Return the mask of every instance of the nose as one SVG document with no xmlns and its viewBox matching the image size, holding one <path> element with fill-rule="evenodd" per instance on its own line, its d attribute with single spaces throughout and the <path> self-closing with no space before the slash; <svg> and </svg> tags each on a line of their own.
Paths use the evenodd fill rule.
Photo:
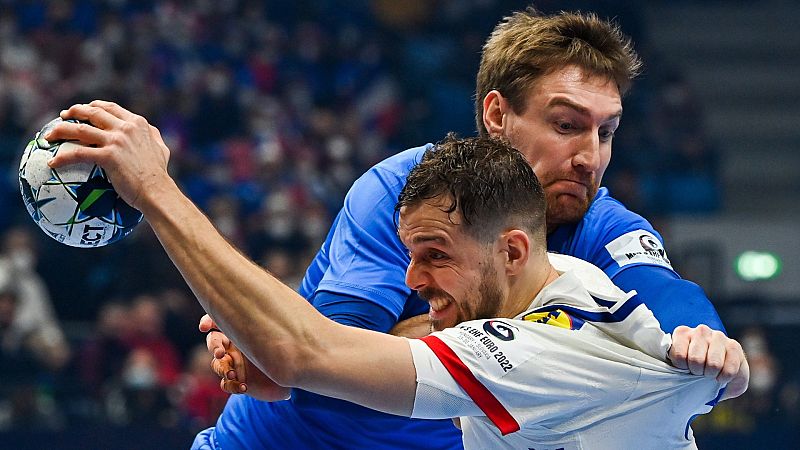
<svg viewBox="0 0 800 450">
<path fill-rule="evenodd" d="M 429 281 L 429 274 L 417 263 L 412 259 L 407 269 L 406 278 L 406 285 L 410 288 L 418 291 L 428 285 Z"/>
<path fill-rule="evenodd" d="M 600 150 L 600 139 L 597 132 L 587 133 L 587 136 L 580 142 L 580 146 L 577 152 L 573 157 L 572 162 L 573 167 L 584 173 L 596 173 L 600 168 L 601 161 Z"/>
</svg>

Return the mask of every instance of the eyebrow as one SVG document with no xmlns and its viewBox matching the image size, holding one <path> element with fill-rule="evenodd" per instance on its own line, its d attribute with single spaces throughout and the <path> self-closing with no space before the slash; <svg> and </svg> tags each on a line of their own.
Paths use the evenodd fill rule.
<svg viewBox="0 0 800 450">
<path fill-rule="evenodd" d="M 584 106 L 574 102 L 567 98 L 563 97 L 556 97 L 549 102 L 547 106 L 549 107 L 558 106 L 563 106 L 574 110 L 583 115 L 590 115 L 589 109 Z M 622 107 L 617 112 L 608 116 L 604 122 L 610 120 L 622 117 Z"/>
<path fill-rule="evenodd" d="M 429 236 L 421 235 L 423 236 L 416 236 L 411 240 L 410 244 L 421 244 L 425 243 L 432 242 L 442 245 L 446 244 L 445 238 L 438 236 L 427 235 Z"/>
</svg>

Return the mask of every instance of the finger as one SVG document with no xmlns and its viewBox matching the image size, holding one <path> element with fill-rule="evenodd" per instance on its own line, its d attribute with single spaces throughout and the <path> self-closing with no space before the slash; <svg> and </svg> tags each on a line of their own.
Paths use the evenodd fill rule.
<svg viewBox="0 0 800 450">
<path fill-rule="evenodd" d="M 116 117 L 123 120 L 128 121 L 141 117 L 113 102 L 106 101 L 102 100 L 95 100 L 89 103 L 90 106 L 101 108 Z"/>
<path fill-rule="evenodd" d="M 672 332 L 672 344 L 669 351 L 669 359 L 675 367 L 682 369 L 688 369 L 688 363 L 687 363 L 690 339 L 689 338 L 689 328 L 685 326 L 679 326 Z"/>
<path fill-rule="evenodd" d="M 228 374 L 231 370 L 231 364 L 230 360 L 213 358 L 211 362 L 211 369 L 214 374 L 219 378 L 228 379 Z"/>
<path fill-rule="evenodd" d="M 236 394 L 238 393 L 238 389 L 234 388 L 234 382 L 232 382 L 223 378 L 223 379 L 220 380 L 220 389 L 229 394 Z"/>
<path fill-rule="evenodd" d="M 90 163 L 99 165 L 105 167 L 106 160 L 107 155 L 104 149 L 89 147 L 72 142 L 68 142 L 61 145 L 54 157 L 48 160 L 48 166 L 52 168 L 58 168 L 67 165 L 81 163 Z"/>
<path fill-rule="evenodd" d="M 93 145 L 100 146 L 104 145 L 107 141 L 107 137 L 104 131 L 87 123 L 78 123 L 62 121 L 55 124 L 43 137 L 50 142 L 59 141 L 80 141 L 81 144 L 89 146 Z"/>
<path fill-rule="evenodd" d="M 690 339 L 687 362 L 690 373 L 697 375 L 705 375 L 705 365 L 711 338 L 711 330 L 707 326 L 701 325 L 696 327 Z"/>
<path fill-rule="evenodd" d="M 77 104 L 60 113 L 62 119 L 76 119 L 90 122 L 94 126 L 104 130 L 119 127 L 125 122 L 105 109 L 99 107 L 86 104 Z"/>
<path fill-rule="evenodd" d="M 750 375 L 749 364 L 746 359 L 743 359 L 738 372 L 736 376 L 728 383 L 727 388 L 723 397 L 723 400 L 740 396 L 747 390 L 749 383 Z"/>
<path fill-rule="evenodd" d="M 728 384 L 739 374 L 745 361 L 744 353 L 740 344 L 736 340 L 726 338 L 724 343 L 725 351 L 725 357 L 724 362 L 717 376 L 718 381 L 723 384 Z"/>
<path fill-rule="evenodd" d="M 247 389 L 247 385 L 238 381 L 230 380 L 226 380 L 224 379 L 220 381 L 221 388 L 226 392 L 232 394 L 242 394 L 246 393 Z"/>
<path fill-rule="evenodd" d="M 210 331 L 213 329 L 218 329 L 217 325 L 213 320 L 210 315 L 206 314 L 200 319 L 199 326 L 199 330 L 205 333 Z"/>
<path fill-rule="evenodd" d="M 230 340 L 223 333 L 216 331 L 210 333 L 206 336 L 207 350 L 214 355 L 218 359 L 223 357 L 227 353 L 227 349 L 230 345 Z"/>
<path fill-rule="evenodd" d="M 211 368 L 215 375 L 226 380 L 245 382 L 244 378 L 240 379 L 235 369 L 234 362 L 230 355 L 226 355 L 225 357 L 212 359 Z"/>
<path fill-rule="evenodd" d="M 715 330 L 712 333 L 712 337 L 708 347 L 705 363 L 704 375 L 708 377 L 718 377 L 720 374 L 728 358 L 726 344 L 729 339 L 721 332 Z M 733 371 L 725 382 L 727 382 L 737 372 Z M 738 371 L 738 363 L 733 362 L 736 364 L 736 371 Z M 731 354 L 732 360 L 737 358 Z"/>
<path fill-rule="evenodd" d="M 233 377 L 238 380 L 242 382 L 247 382 L 247 367 L 244 355 L 241 352 L 238 348 L 233 347 L 228 353 L 231 359 L 233 368 Z"/>
</svg>

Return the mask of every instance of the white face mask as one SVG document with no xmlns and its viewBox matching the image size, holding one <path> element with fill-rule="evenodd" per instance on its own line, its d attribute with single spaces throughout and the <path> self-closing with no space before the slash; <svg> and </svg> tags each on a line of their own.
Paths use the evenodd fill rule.
<svg viewBox="0 0 800 450">
<path fill-rule="evenodd" d="M 763 368 L 760 370 L 755 370 L 751 372 L 749 387 L 750 391 L 759 392 L 766 392 L 770 390 L 774 387 L 776 379 L 775 372 L 770 368 Z"/>
<path fill-rule="evenodd" d="M 292 232 L 292 224 L 291 220 L 287 217 L 274 217 L 266 221 L 265 228 L 269 235 L 273 237 L 280 238 L 284 238 L 290 236 Z"/>
<path fill-rule="evenodd" d="M 33 252 L 29 250 L 25 249 L 18 249 L 12 251 L 9 256 L 9 260 L 13 268 L 20 271 L 25 270 L 31 270 L 35 264 L 35 256 Z"/>
<path fill-rule="evenodd" d="M 156 375 L 154 370 L 150 367 L 143 365 L 135 365 L 128 368 L 123 375 L 123 379 L 126 386 L 135 389 L 143 389 L 150 388 L 156 385 Z"/>
<path fill-rule="evenodd" d="M 327 226 L 326 221 L 320 218 L 315 217 L 311 217 L 304 221 L 301 226 L 302 226 L 303 234 L 307 237 L 314 240 L 320 240 L 325 237 L 325 233 L 327 232 Z"/>
</svg>

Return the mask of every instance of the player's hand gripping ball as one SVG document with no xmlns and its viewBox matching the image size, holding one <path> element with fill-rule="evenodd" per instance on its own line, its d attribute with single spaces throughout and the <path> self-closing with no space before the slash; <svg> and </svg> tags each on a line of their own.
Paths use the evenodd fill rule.
<svg viewBox="0 0 800 450">
<path fill-rule="evenodd" d="M 100 247 L 119 240 L 130 233 L 142 219 L 142 214 L 122 200 L 114 189 L 102 168 L 93 164 L 75 164 L 52 169 L 46 164 L 60 150 L 76 144 L 68 141 L 48 142 L 43 136 L 63 119 L 57 118 L 46 124 L 28 144 L 22 156 L 19 171 L 20 188 L 26 208 L 33 219 L 45 233 L 60 242 L 73 247 Z"/>
</svg>

